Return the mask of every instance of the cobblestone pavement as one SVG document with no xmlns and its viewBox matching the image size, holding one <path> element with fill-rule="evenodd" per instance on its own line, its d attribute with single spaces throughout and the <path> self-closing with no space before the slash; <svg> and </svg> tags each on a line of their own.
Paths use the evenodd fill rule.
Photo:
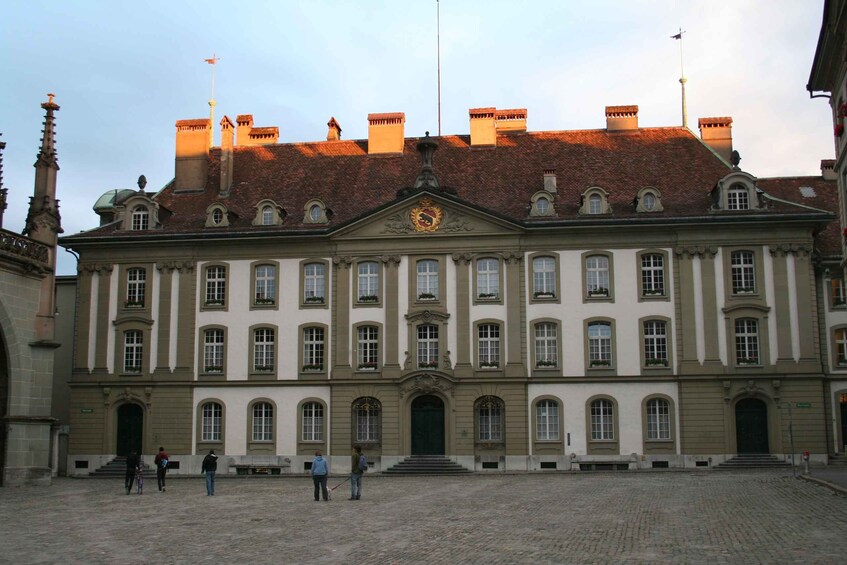
<svg viewBox="0 0 847 565">
<path fill-rule="evenodd" d="M 365 476 L 362 500 L 349 502 L 347 484 L 337 489 L 331 502 L 313 502 L 311 478 L 305 477 L 218 478 L 216 497 L 206 497 L 203 478 L 170 479 L 167 492 L 161 493 L 148 481 L 144 495 L 126 495 L 120 480 L 57 479 L 51 487 L 0 488 L 0 562 L 7 563 L 321 563 L 768 563 L 846 563 L 847 498 L 819 485 L 793 478 L 790 472 L 691 472 L 670 472 L 485 475 L 416 478 Z M 330 487 L 344 478 L 331 477 Z"/>
</svg>

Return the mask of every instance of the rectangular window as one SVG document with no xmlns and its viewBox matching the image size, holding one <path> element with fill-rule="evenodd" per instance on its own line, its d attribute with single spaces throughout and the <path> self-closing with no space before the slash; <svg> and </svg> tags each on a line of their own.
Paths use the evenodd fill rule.
<svg viewBox="0 0 847 565">
<path fill-rule="evenodd" d="M 556 270 L 554 257 L 544 257 L 538 257 L 534 258 L 532 263 L 533 269 L 533 298 L 556 298 Z"/>
<path fill-rule="evenodd" d="M 305 281 L 304 282 L 304 303 L 324 303 L 325 299 L 325 265 L 322 263 L 310 263 L 305 265 L 304 270 Z"/>
<path fill-rule="evenodd" d="M 831 303 L 833 307 L 843 307 L 847 302 L 847 294 L 845 294 L 845 286 L 843 278 L 833 278 L 830 282 L 830 287 Z"/>
<path fill-rule="evenodd" d="M 269 403 L 263 402 L 259 402 L 253 405 L 253 414 L 252 441 L 273 441 L 273 408 Z"/>
<path fill-rule="evenodd" d="M 379 302 L 379 266 L 376 262 L 370 261 L 358 263 L 358 302 L 362 303 L 375 302 Z"/>
<path fill-rule="evenodd" d="M 847 365 L 847 329 L 841 328 L 835 331 L 836 364 L 840 366 Z"/>
<path fill-rule="evenodd" d="M 731 258 L 731 266 L 732 290 L 733 294 L 739 294 L 756 293 L 754 261 L 754 253 L 747 251 L 737 251 L 732 253 Z"/>
<path fill-rule="evenodd" d="M 439 292 L 439 284 L 438 261 L 432 260 L 422 260 L 417 262 L 417 300 L 438 300 Z"/>
<path fill-rule="evenodd" d="M 147 230 L 149 226 L 149 212 L 145 207 L 139 206 L 133 210 L 132 215 L 131 230 L 136 231 L 143 230 Z"/>
<path fill-rule="evenodd" d="M 586 291 L 589 296 L 609 296 L 610 283 L 609 270 L 609 257 L 599 255 L 597 256 L 590 256 L 586 258 Z"/>
<path fill-rule="evenodd" d="M 479 368 L 495 368 L 500 366 L 500 326 L 496 324 L 480 324 L 478 327 L 478 340 Z"/>
<path fill-rule="evenodd" d="M 204 331 L 204 363 L 203 368 L 205 373 L 221 373 L 224 369 L 224 330 L 220 329 L 213 329 Z"/>
<path fill-rule="evenodd" d="M 479 403 L 477 412 L 478 416 L 479 441 L 486 442 L 497 442 L 502 441 L 502 408 L 499 402 L 493 401 L 485 401 Z"/>
<path fill-rule="evenodd" d="M 499 260 L 494 258 L 484 258 L 477 261 L 477 299 L 492 300 L 499 298 L 500 293 L 499 286 L 500 279 L 499 270 Z"/>
<path fill-rule="evenodd" d="M 254 372 L 270 372 L 274 370 L 275 342 L 275 333 L 273 329 L 267 328 L 259 328 L 254 331 L 254 354 L 253 356 L 254 364 L 253 368 Z"/>
<path fill-rule="evenodd" d="M 226 296 L 226 268 L 222 266 L 215 266 L 206 268 L 206 278 L 205 301 L 205 305 L 224 305 Z"/>
<path fill-rule="evenodd" d="M 143 337 L 142 332 L 133 330 L 125 332 L 124 337 L 124 372 L 129 373 L 140 373 L 142 370 L 143 346 Z"/>
<path fill-rule="evenodd" d="M 363 370 L 375 370 L 378 365 L 378 328 L 374 326 L 363 326 L 358 328 L 358 342 L 357 347 L 358 369 Z"/>
<path fill-rule="evenodd" d="M 650 399 L 647 404 L 647 426 L 648 424 L 647 437 L 648 440 L 670 440 L 670 413 L 668 400 L 660 399 Z"/>
<path fill-rule="evenodd" d="M 589 344 L 589 366 L 596 367 L 607 367 L 612 365 L 611 351 L 612 333 L 610 324 L 602 322 L 589 324 L 588 328 Z"/>
<path fill-rule="evenodd" d="M 735 332 L 736 360 L 739 365 L 756 365 L 760 364 L 759 353 L 758 321 L 751 319 L 738 319 L 735 323 Z"/>
<path fill-rule="evenodd" d="M 538 441 L 554 441 L 559 439 L 559 426 L 558 403 L 551 400 L 542 400 L 537 403 L 536 408 L 536 434 Z"/>
<path fill-rule="evenodd" d="M 642 293 L 645 296 L 665 296 L 663 255 L 657 254 L 646 254 L 641 256 L 641 271 Z"/>
<path fill-rule="evenodd" d="M 535 366 L 541 368 L 547 367 L 552 369 L 558 365 L 557 326 L 553 323 L 540 323 L 535 325 Z"/>
<path fill-rule="evenodd" d="M 256 305 L 273 305 L 276 301 L 276 267 L 273 265 L 260 265 L 255 268 L 255 289 L 254 300 Z"/>
<path fill-rule="evenodd" d="M 614 421 L 613 406 L 611 402 L 607 400 L 598 400 L 591 403 L 591 440 L 614 440 Z"/>
<path fill-rule="evenodd" d="M 320 371 L 324 370 L 324 329 L 317 327 L 304 328 L 304 342 L 303 371 Z"/>
<path fill-rule="evenodd" d="M 127 271 L 127 281 L 126 306 L 127 308 L 135 307 L 139 308 L 144 306 L 146 286 L 146 270 L 142 268 L 132 268 Z"/>
<path fill-rule="evenodd" d="M 647 321 L 643 323 L 644 341 L 644 362 L 646 366 L 661 366 L 666 367 L 668 364 L 668 357 L 667 338 L 666 323 L 663 321 Z"/>
<path fill-rule="evenodd" d="M 735 185 L 729 189 L 727 195 L 727 210 L 745 210 L 749 209 L 749 194 L 747 188 L 739 185 Z"/>
<path fill-rule="evenodd" d="M 201 441 L 208 442 L 221 440 L 221 430 L 222 408 L 220 404 L 213 402 L 203 405 L 202 418 L 202 422 Z"/>
<path fill-rule="evenodd" d="M 438 368 L 438 356 L 439 352 L 438 341 L 438 326 L 434 325 L 422 325 L 417 328 L 418 340 L 417 346 L 418 360 L 418 366 L 421 368 Z"/>
<path fill-rule="evenodd" d="M 304 404 L 302 416 L 303 441 L 323 441 L 323 428 L 324 414 L 323 405 L 317 402 L 309 402 Z"/>
</svg>

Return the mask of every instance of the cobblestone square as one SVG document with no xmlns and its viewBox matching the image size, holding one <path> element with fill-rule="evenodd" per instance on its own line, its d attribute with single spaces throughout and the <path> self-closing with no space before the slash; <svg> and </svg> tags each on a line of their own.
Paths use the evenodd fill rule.
<svg viewBox="0 0 847 565">
<path fill-rule="evenodd" d="M 157 492 L 155 482 L 148 481 L 143 495 L 125 495 L 121 480 L 58 479 L 51 487 L 0 488 L 0 561 L 6 563 L 353 563 L 844 563 L 847 534 L 847 499 L 821 486 L 793 478 L 789 472 L 532 473 L 421 478 L 365 476 L 362 501 L 348 501 L 348 484 L 340 486 L 329 503 L 312 501 L 312 481 L 307 477 L 218 478 L 216 496 L 206 497 L 203 478 L 170 479 L 165 493 Z M 330 487 L 340 483 L 344 477 L 331 477 Z"/>
</svg>

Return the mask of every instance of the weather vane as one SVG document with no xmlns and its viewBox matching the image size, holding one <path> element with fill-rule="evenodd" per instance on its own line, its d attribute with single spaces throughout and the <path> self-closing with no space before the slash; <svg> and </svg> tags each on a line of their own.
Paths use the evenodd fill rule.
<svg viewBox="0 0 847 565">
<path fill-rule="evenodd" d="M 214 143 L 214 108 L 216 104 L 214 97 L 215 63 L 221 59 L 217 58 L 215 53 L 213 53 L 213 57 L 204 59 L 204 61 L 212 66 L 212 72 L 211 95 L 209 102 L 210 110 L 210 121 L 209 142 L 209 146 L 212 147 Z"/>
<path fill-rule="evenodd" d="M 683 36 L 686 32 L 679 27 L 679 33 L 671 36 L 672 39 L 679 40 L 680 44 L 680 55 L 681 77 L 679 81 L 681 85 L 682 99 L 682 126 L 687 128 L 687 108 L 685 90 L 685 85 L 687 81 L 684 75 L 682 42 Z"/>
</svg>

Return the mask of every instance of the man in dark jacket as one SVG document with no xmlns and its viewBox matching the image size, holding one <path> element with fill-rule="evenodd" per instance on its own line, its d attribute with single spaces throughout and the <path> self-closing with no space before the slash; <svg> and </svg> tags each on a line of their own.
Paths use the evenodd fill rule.
<svg viewBox="0 0 847 565">
<path fill-rule="evenodd" d="M 169 455 L 165 452 L 164 447 L 159 447 L 159 451 L 154 460 L 157 474 L 158 489 L 161 493 L 165 491 L 165 476 L 169 460 Z"/>
<path fill-rule="evenodd" d="M 130 494 L 134 481 L 137 468 L 140 462 L 140 458 L 134 449 L 126 458 L 125 487 L 127 495 Z"/>
<path fill-rule="evenodd" d="M 206 477 L 206 482 L 207 496 L 214 496 L 215 482 L 215 476 L 217 465 L 217 460 L 218 458 L 213 449 L 210 449 L 209 454 L 203 459 L 201 473 L 205 473 Z"/>
</svg>

